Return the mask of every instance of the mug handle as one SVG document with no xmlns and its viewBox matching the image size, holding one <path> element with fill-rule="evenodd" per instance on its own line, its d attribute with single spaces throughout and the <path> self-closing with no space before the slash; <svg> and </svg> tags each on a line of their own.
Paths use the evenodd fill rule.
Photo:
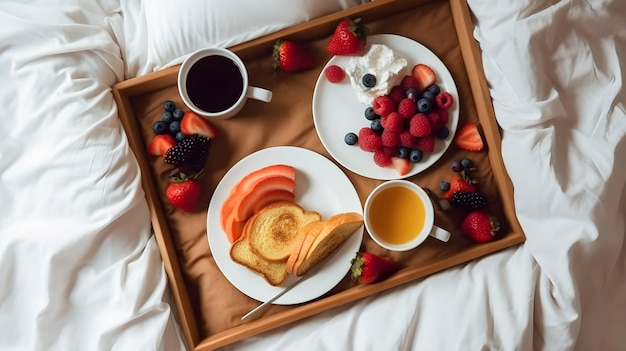
<svg viewBox="0 0 626 351">
<path fill-rule="evenodd" d="M 444 229 L 434 225 L 429 235 L 443 242 L 447 242 L 449 239 L 451 235 L 451 233 Z"/>
<path fill-rule="evenodd" d="M 246 97 L 250 98 L 264 102 L 270 102 L 272 98 L 272 92 L 266 89 L 258 87 L 250 86 L 249 86 L 247 90 Z"/>
</svg>

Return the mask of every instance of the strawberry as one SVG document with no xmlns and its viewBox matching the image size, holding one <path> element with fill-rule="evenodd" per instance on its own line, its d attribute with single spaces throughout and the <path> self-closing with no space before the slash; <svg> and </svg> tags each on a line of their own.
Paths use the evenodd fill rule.
<svg viewBox="0 0 626 351">
<path fill-rule="evenodd" d="M 170 178 L 171 183 L 168 186 L 166 190 L 166 198 L 173 206 L 187 212 L 193 212 L 197 209 L 201 195 L 201 185 L 196 179 L 188 178 L 184 173 L 178 173 Z"/>
<path fill-rule="evenodd" d="M 491 241 L 500 228 L 498 219 L 496 217 L 490 216 L 487 213 L 479 211 L 475 211 L 469 213 L 463 220 L 460 226 L 460 229 L 463 234 L 475 241 L 479 243 L 483 243 Z"/>
<path fill-rule="evenodd" d="M 337 25 L 333 34 L 327 46 L 327 52 L 332 55 L 355 56 L 361 55 L 365 49 L 367 35 L 369 34 L 369 29 L 361 24 L 359 19 L 352 20 L 348 18 L 345 18 Z"/>
<path fill-rule="evenodd" d="M 334 83 L 339 83 L 345 78 L 346 74 L 344 70 L 340 67 L 336 65 L 329 65 L 324 71 L 324 73 L 329 82 Z"/>
<path fill-rule="evenodd" d="M 306 70 L 312 68 L 314 65 L 314 57 L 310 51 L 298 43 L 288 40 L 279 39 L 274 45 L 273 50 L 273 68 L 276 72 L 281 71 L 292 73 Z"/>
<path fill-rule="evenodd" d="M 471 193 L 476 191 L 476 185 L 477 181 L 468 177 L 464 172 L 459 172 L 459 175 L 453 177 L 450 182 L 450 186 L 449 190 L 444 193 L 442 197 L 451 202 L 452 196 L 453 198 L 454 193 L 458 192 L 463 193 Z"/>
<path fill-rule="evenodd" d="M 411 166 L 410 162 L 407 158 L 393 157 L 392 158 L 392 165 L 396 170 L 400 176 L 403 176 L 409 173 Z"/>
<path fill-rule="evenodd" d="M 462 127 L 456 135 L 454 139 L 454 142 L 457 147 L 469 151 L 479 151 L 483 149 L 484 145 L 483 141 L 477 127 L 476 123 L 469 122 L 462 126 Z"/>
<path fill-rule="evenodd" d="M 188 110 L 184 114 L 182 119 L 180 123 L 180 129 L 186 136 L 190 136 L 194 134 L 198 134 L 206 137 L 210 139 L 216 138 L 218 134 L 216 127 L 208 120 L 192 111 Z"/>
<path fill-rule="evenodd" d="M 375 283 L 384 280 L 398 271 L 402 267 L 396 262 L 379 256 L 369 252 L 358 252 L 351 262 L 351 277 L 353 281 L 366 284 Z"/>
<path fill-rule="evenodd" d="M 168 149 L 175 146 L 176 142 L 174 138 L 167 134 L 160 134 L 153 137 L 153 138 L 148 146 L 148 151 L 150 155 L 157 156 L 164 156 Z"/>
<path fill-rule="evenodd" d="M 433 70 L 428 66 L 424 64 L 416 64 L 412 69 L 412 75 L 416 78 L 419 83 L 419 89 L 420 91 L 425 89 L 429 86 L 435 83 L 437 79 L 437 77 Z"/>
</svg>

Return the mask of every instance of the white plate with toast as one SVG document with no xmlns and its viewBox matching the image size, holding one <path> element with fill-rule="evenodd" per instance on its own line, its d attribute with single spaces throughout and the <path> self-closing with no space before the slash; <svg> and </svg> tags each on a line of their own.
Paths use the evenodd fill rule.
<svg viewBox="0 0 626 351">
<path fill-rule="evenodd" d="M 264 302 L 279 293 L 299 278 L 289 274 L 280 286 L 272 286 L 259 274 L 233 261 L 229 254 L 231 245 L 220 225 L 220 209 L 235 184 L 247 174 L 257 169 L 274 164 L 281 163 L 293 166 L 296 170 L 295 202 L 307 210 L 318 211 L 324 220 L 337 213 L 350 212 L 363 213 L 361 202 L 356 190 L 348 178 L 332 161 L 317 153 L 303 148 L 288 146 L 279 146 L 260 150 L 242 159 L 228 171 L 217 186 L 215 190 L 208 208 L 207 223 L 207 235 L 212 254 L 218 267 L 231 284 L 243 293 L 256 300 Z M 329 260 L 323 262 L 324 266 L 315 274 L 276 300 L 275 304 L 287 305 L 303 303 L 319 297 L 329 291 L 341 281 L 350 270 L 351 260 L 360 248 L 363 236 L 363 227 L 360 227 Z"/>
<path fill-rule="evenodd" d="M 451 74 L 440 58 L 424 45 L 409 38 L 392 34 L 369 35 L 367 39 L 368 46 L 372 44 L 384 44 L 400 54 L 407 60 L 408 66 L 399 74 L 403 75 L 410 74 L 412 68 L 415 64 L 422 63 L 431 67 L 438 77 L 436 82 L 442 90 L 450 93 L 455 101 L 448 111 L 449 115 L 448 127 L 451 134 L 445 139 L 436 139 L 434 152 L 424 154 L 422 161 L 412 164 L 412 169 L 406 174 L 401 176 L 393 167 L 378 167 L 373 160 L 373 153 L 363 151 L 356 145 L 349 145 L 344 142 L 345 133 L 352 132 L 358 134 L 360 128 L 369 126 L 370 122 L 364 117 L 364 111 L 368 106 L 359 101 L 357 94 L 351 85 L 349 77 L 338 83 L 330 83 L 324 74 L 324 70 L 331 65 L 336 65 L 345 68 L 351 58 L 350 56 L 334 56 L 330 59 L 322 70 L 317 80 L 313 96 L 312 110 L 316 130 L 322 143 L 331 156 L 346 168 L 355 173 L 368 178 L 383 180 L 407 178 L 420 173 L 426 170 L 442 157 L 451 144 L 458 124 L 459 108 L 458 101 L 459 97 L 457 87 Z"/>
</svg>

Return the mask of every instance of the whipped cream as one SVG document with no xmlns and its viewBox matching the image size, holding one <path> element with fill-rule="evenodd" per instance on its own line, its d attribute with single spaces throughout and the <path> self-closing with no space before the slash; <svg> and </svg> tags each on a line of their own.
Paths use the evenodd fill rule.
<svg viewBox="0 0 626 351">
<path fill-rule="evenodd" d="M 390 48 L 382 44 L 372 44 L 366 53 L 361 56 L 351 58 L 345 68 L 346 73 L 349 77 L 352 86 L 356 92 L 358 98 L 363 104 L 370 105 L 377 96 L 387 94 L 393 86 L 398 84 L 402 77 L 400 73 L 407 65 L 407 60 Z M 376 84 L 372 87 L 363 86 L 362 77 L 368 73 L 376 76 Z"/>
</svg>

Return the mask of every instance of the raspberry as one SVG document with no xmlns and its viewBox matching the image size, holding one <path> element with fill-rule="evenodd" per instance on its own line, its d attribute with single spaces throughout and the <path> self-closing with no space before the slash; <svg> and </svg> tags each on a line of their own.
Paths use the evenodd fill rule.
<svg viewBox="0 0 626 351">
<path fill-rule="evenodd" d="M 442 109 L 438 109 L 434 112 L 436 112 L 439 114 L 440 118 L 440 125 L 442 126 L 447 125 L 447 124 L 449 120 L 449 115 L 447 110 Z"/>
<path fill-rule="evenodd" d="M 392 161 L 392 157 L 386 154 L 382 151 L 376 151 L 373 157 L 376 164 L 381 167 L 386 167 L 390 165 Z"/>
<path fill-rule="evenodd" d="M 402 80 L 400 84 L 400 86 L 405 93 L 408 89 L 414 89 L 419 90 L 420 84 L 418 80 L 412 75 L 406 75 Z"/>
<path fill-rule="evenodd" d="M 396 147 L 400 145 L 399 134 L 394 132 L 389 131 L 388 129 L 385 129 L 381 135 L 381 140 L 382 146 Z"/>
<path fill-rule="evenodd" d="M 398 152 L 398 147 L 394 146 L 383 146 L 382 148 L 382 152 L 392 157 L 396 156 Z"/>
<path fill-rule="evenodd" d="M 380 136 L 372 132 L 372 134 L 366 133 L 359 133 L 358 140 L 358 144 L 361 149 L 365 151 L 371 152 L 380 151 L 382 148 L 382 140 Z M 368 127 L 364 129 L 369 129 Z"/>
<path fill-rule="evenodd" d="M 422 113 L 418 113 L 412 117 L 409 123 L 409 130 L 412 135 L 416 137 L 423 137 L 431 134 L 431 127 L 430 122 L 427 117 L 427 116 Z"/>
<path fill-rule="evenodd" d="M 427 116 L 431 126 L 431 130 L 435 131 L 441 128 L 441 119 L 439 113 L 435 112 L 430 112 Z"/>
<path fill-rule="evenodd" d="M 375 135 L 375 132 L 370 128 L 366 127 L 362 127 L 359 131 L 358 136 L 358 138 L 363 138 L 368 136 Z"/>
<path fill-rule="evenodd" d="M 397 86 L 393 86 L 389 93 L 387 95 L 393 100 L 396 105 L 400 103 L 400 101 L 404 99 L 405 98 L 405 94 L 403 90 L 400 86 L 396 85 Z"/>
<path fill-rule="evenodd" d="M 433 135 L 428 135 L 428 136 L 416 138 L 416 141 L 415 148 L 422 151 L 426 153 L 434 152 L 435 136 Z"/>
<path fill-rule="evenodd" d="M 337 83 L 342 81 L 345 77 L 345 71 L 340 67 L 336 65 L 332 65 L 327 67 L 324 71 L 324 73 L 329 82 L 333 83 Z"/>
<path fill-rule="evenodd" d="M 414 101 L 409 98 L 403 98 L 398 105 L 397 112 L 405 118 L 411 118 L 417 111 L 417 107 Z"/>
<path fill-rule="evenodd" d="M 408 130 L 402 131 L 404 132 L 399 133 L 399 137 L 400 145 L 404 147 L 411 148 L 415 148 L 416 144 L 416 137 L 412 135 L 411 134 Z"/>
<path fill-rule="evenodd" d="M 384 124 L 385 131 L 386 130 L 387 130 L 391 132 L 398 133 L 405 129 L 405 119 L 397 112 L 393 112 L 386 116 L 385 126 Z"/>
<path fill-rule="evenodd" d="M 372 109 L 373 107 L 374 112 L 380 116 L 385 116 L 392 112 L 394 112 L 396 108 L 396 105 L 392 99 L 389 96 L 383 95 L 375 98 L 372 104 Z"/>
<path fill-rule="evenodd" d="M 443 91 L 436 96 L 435 101 L 437 106 L 441 109 L 445 110 L 449 109 L 452 105 L 454 100 L 453 99 L 452 95 L 447 92 Z"/>
<path fill-rule="evenodd" d="M 380 124 L 383 128 L 387 128 L 384 126 L 386 126 L 388 119 L 388 115 L 386 115 L 381 117 L 380 116 L 379 122 L 380 120 Z"/>
</svg>

